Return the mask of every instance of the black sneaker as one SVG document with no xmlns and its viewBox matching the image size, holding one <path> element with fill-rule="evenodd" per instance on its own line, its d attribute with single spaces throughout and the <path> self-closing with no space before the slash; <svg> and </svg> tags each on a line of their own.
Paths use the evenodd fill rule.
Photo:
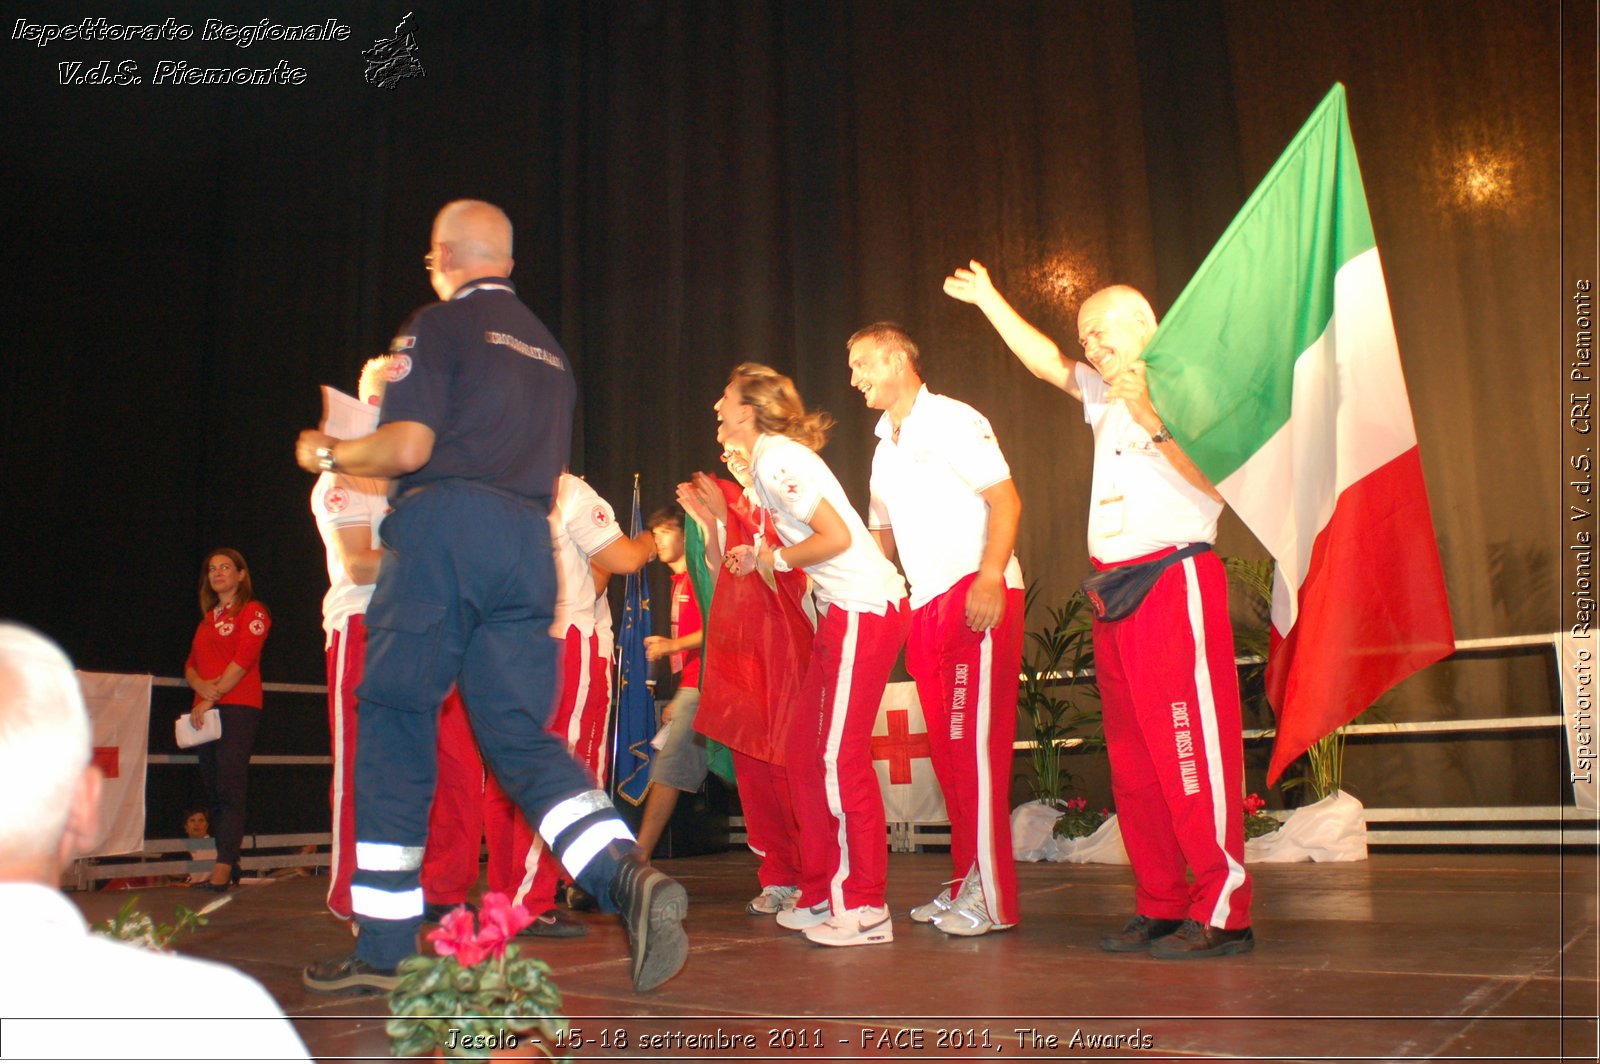
<svg viewBox="0 0 1600 1064">
<path fill-rule="evenodd" d="M 1248 927 L 1232 930 L 1206 925 L 1191 919 L 1185 921 L 1175 933 L 1153 940 L 1150 949 L 1152 957 L 1163 959 L 1196 959 L 1252 952 L 1254 945 L 1253 930 Z"/>
<path fill-rule="evenodd" d="M 687 907 L 687 894 L 680 884 L 634 855 L 625 856 L 609 887 L 609 893 L 628 931 L 632 960 L 632 982 L 637 993 L 660 986 L 682 969 L 687 957 L 687 938 L 681 926 Z"/>
<path fill-rule="evenodd" d="M 385 994 L 399 986 L 401 978 L 394 969 L 378 969 L 353 953 L 347 957 L 320 961 L 303 969 L 301 981 L 305 989 L 318 993 L 342 993 L 360 995 Z"/>
<path fill-rule="evenodd" d="M 586 923 L 556 908 L 552 908 L 534 918 L 532 922 L 517 933 L 517 937 L 572 938 L 586 936 L 588 929 Z"/>
<path fill-rule="evenodd" d="M 476 913 L 476 907 L 468 902 L 454 904 L 436 903 L 426 903 L 424 911 L 424 918 L 425 922 L 437 923 L 442 922 L 447 914 L 457 908 L 465 907 L 469 912 Z"/>
<path fill-rule="evenodd" d="M 1152 941 L 1178 931 L 1185 921 L 1153 918 L 1143 915 L 1136 915 L 1128 921 L 1120 932 L 1107 934 L 1101 938 L 1099 944 L 1101 949 L 1110 952 L 1140 952 L 1150 949 Z"/>
</svg>

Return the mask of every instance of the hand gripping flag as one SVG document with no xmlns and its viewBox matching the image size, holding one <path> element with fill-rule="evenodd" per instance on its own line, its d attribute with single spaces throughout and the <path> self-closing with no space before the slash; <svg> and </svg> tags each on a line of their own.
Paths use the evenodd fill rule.
<svg viewBox="0 0 1600 1064">
<path fill-rule="evenodd" d="M 650 769 L 654 752 L 651 741 L 656 731 L 654 696 L 648 684 L 649 668 L 643 642 L 650 629 L 650 605 L 646 572 L 642 569 L 626 577 L 623 615 L 616 641 L 619 657 L 616 690 L 616 726 L 611 778 L 614 782 L 614 793 L 636 806 L 643 802 L 650 783 Z M 642 526 L 638 479 L 636 474 L 634 480 L 630 536 L 637 536 Z"/>
<path fill-rule="evenodd" d="M 1350 722 L 1389 687 L 1454 650 L 1453 628 L 1386 289 L 1348 121 L 1344 88 L 1337 84 L 1298 132 L 1181 294 L 1144 353 L 1153 403 L 1179 443 L 1277 562 L 1266 691 L 1278 717 L 1278 734 L 1268 773 L 1270 783 L 1311 744 Z"/>
<path fill-rule="evenodd" d="M 702 617 L 710 621 L 716 576 L 707 564 L 705 535 L 698 521 L 686 514 L 684 518 L 685 542 L 685 554 L 691 589 Z M 706 744 L 708 769 L 732 787 L 737 784 L 730 748 L 708 737 Z M 700 682 L 703 689 L 709 677 L 709 662 L 703 650 Z"/>
</svg>

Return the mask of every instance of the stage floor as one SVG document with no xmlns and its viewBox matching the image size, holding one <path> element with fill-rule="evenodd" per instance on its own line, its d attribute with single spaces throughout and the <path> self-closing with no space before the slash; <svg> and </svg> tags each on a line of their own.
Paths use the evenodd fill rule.
<svg viewBox="0 0 1600 1064">
<path fill-rule="evenodd" d="M 1259 1060 L 1596 1059 L 1598 864 L 1593 854 L 1377 854 L 1366 862 L 1331 865 L 1253 865 L 1257 948 L 1246 956 L 1183 963 L 1103 953 L 1096 940 L 1132 912 L 1131 876 L 1125 866 L 1020 865 L 1023 923 L 1012 931 L 971 939 L 954 939 L 900 915 L 936 892 L 949 867 L 943 854 L 891 854 L 888 886 L 897 937 L 891 945 L 828 950 L 742 910 L 756 889 L 752 854 L 731 853 L 658 862 L 689 890 L 690 957 L 682 974 L 649 995 L 630 991 L 625 934 L 615 918 L 588 913 L 589 935 L 570 941 L 535 940 L 585 1041 L 575 1054 L 581 1060 L 1142 1058 Z M 349 951 L 349 931 L 322 910 L 323 879 L 306 876 L 242 889 L 208 926 L 184 940 L 184 951 L 234 964 L 262 981 L 293 1018 L 312 1052 L 322 1061 L 387 1057 L 383 999 L 323 997 L 302 990 L 297 973 L 308 961 Z M 139 906 L 163 919 L 170 906 L 206 897 L 182 888 L 145 889 Z M 113 914 L 128 894 L 73 894 L 91 921 Z M 721 1041 L 753 1035 L 756 1048 L 713 1049 Z"/>
</svg>

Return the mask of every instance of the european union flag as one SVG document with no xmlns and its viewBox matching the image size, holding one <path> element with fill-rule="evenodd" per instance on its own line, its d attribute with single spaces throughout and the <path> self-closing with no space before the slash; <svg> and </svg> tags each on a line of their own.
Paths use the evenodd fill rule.
<svg viewBox="0 0 1600 1064">
<path fill-rule="evenodd" d="M 649 592 L 645 569 L 626 576 L 623 616 L 617 637 L 619 655 L 615 742 L 611 778 L 614 782 L 614 793 L 636 806 L 643 802 L 650 783 L 650 770 L 654 752 L 651 742 L 657 730 L 654 697 L 648 683 L 649 667 L 644 648 L 644 639 L 651 629 Z M 635 474 L 632 504 L 631 535 L 638 536 L 642 525 L 638 478 Z"/>
</svg>

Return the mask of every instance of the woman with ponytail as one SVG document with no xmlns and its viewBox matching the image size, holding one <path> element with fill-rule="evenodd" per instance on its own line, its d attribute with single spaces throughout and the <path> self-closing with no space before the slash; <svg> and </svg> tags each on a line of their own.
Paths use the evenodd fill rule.
<svg viewBox="0 0 1600 1064">
<path fill-rule="evenodd" d="M 801 895 L 795 908 L 778 913 L 778 922 L 825 946 L 885 944 L 894 938 L 885 896 L 887 864 L 884 809 L 870 754 L 870 738 L 885 685 L 907 634 L 909 615 L 903 578 L 881 553 L 831 471 L 818 454 L 834 422 L 825 412 L 807 412 L 792 381 L 768 366 L 746 362 L 737 367 L 717 404 L 720 443 L 747 458 L 757 494 L 775 519 L 774 535 L 729 550 L 726 565 L 739 576 L 804 570 L 812 582 L 819 617 L 812 654 L 789 727 L 788 772 L 795 817 L 801 830 Z"/>
</svg>

